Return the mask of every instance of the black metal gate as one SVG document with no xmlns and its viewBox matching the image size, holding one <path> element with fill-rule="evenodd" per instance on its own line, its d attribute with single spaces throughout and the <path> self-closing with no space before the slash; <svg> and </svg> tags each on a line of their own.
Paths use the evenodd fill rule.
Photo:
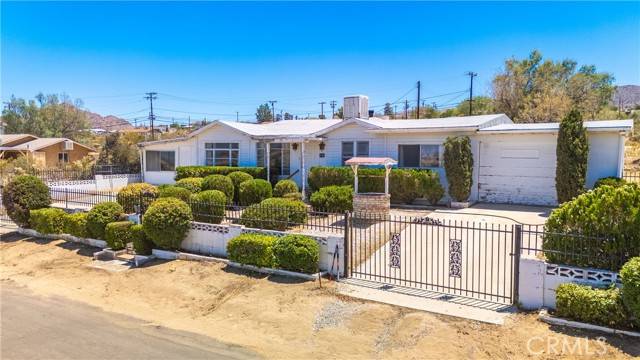
<svg viewBox="0 0 640 360">
<path fill-rule="evenodd" d="M 517 300 L 517 284 L 521 229 L 519 225 L 443 220 L 430 218 L 396 217 L 379 218 L 367 217 L 349 217 L 347 223 L 345 259 L 347 263 L 348 277 L 456 296 L 481 300 L 494 303 L 511 304 Z"/>
</svg>

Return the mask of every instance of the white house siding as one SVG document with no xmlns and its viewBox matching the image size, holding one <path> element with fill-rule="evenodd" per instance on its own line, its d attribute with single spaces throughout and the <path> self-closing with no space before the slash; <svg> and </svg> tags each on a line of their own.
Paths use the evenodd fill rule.
<svg viewBox="0 0 640 360">
<path fill-rule="evenodd" d="M 369 133 L 362 127 L 356 124 L 351 124 L 336 129 L 330 132 L 325 135 L 325 157 L 318 160 L 320 166 L 341 166 L 342 162 L 342 142 L 349 141 L 369 141 L 369 157 L 378 157 L 387 156 L 385 148 L 384 137 Z"/>
<path fill-rule="evenodd" d="M 256 142 L 252 140 L 249 136 L 237 130 L 228 127 L 224 125 L 217 125 L 196 136 L 196 156 L 191 165 L 205 165 L 205 143 L 239 143 L 239 166 L 255 166 L 256 158 Z"/>
<path fill-rule="evenodd" d="M 175 171 L 146 171 L 146 151 L 174 151 L 175 155 L 176 167 L 179 166 L 193 165 L 193 160 L 195 156 L 195 141 L 191 139 L 186 141 L 178 142 L 163 143 L 148 145 L 143 148 L 143 177 L 144 181 L 153 184 L 164 184 L 173 183 L 176 174 Z"/>
<path fill-rule="evenodd" d="M 592 187 L 598 179 L 611 176 L 619 176 L 620 147 L 622 141 L 624 141 L 624 137 L 614 132 L 590 132 L 588 135 L 590 148 L 588 162 L 586 184 L 588 188 Z"/>
</svg>

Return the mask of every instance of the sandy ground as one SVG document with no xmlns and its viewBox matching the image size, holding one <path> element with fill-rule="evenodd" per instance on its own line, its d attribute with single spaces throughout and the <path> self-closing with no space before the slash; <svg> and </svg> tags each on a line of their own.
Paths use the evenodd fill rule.
<svg viewBox="0 0 640 360">
<path fill-rule="evenodd" d="M 364 302 L 336 295 L 333 283 L 324 280 L 322 289 L 315 282 L 297 282 L 283 277 L 268 277 L 227 269 L 222 264 L 179 261 L 155 262 L 146 267 L 115 273 L 88 267 L 94 249 L 61 241 L 35 240 L 4 235 L 1 243 L 0 286 L 23 286 L 41 296 L 57 295 L 119 313 L 173 329 L 190 331 L 253 350 L 265 357 L 286 359 L 339 357 L 348 359 L 369 358 L 447 359 L 452 358 L 492 359 L 545 358 L 594 358 L 604 351 L 607 358 L 628 358 L 640 356 L 640 342 L 619 336 L 610 336 L 598 341 L 600 334 L 552 327 L 536 320 L 535 314 L 516 314 L 503 326 L 490 325 L 380 304 Z"/>
</svg>

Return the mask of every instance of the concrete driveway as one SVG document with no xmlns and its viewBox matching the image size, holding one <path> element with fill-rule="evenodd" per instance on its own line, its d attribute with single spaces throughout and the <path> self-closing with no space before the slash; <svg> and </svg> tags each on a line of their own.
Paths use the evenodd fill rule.
<svg viewBox="0 0 640 360">
<path fill-rule="evenodd" d="M 554 208 L 552 207 L 500 204 L 479 203 L 465 209 L 456 209 L 436 210 L 428 216 L 442 219 L 470 221 L 503 224 L 512 224 L 519 223 L 533 225 L 540 225 L 544 223 Z"/>
</svg>

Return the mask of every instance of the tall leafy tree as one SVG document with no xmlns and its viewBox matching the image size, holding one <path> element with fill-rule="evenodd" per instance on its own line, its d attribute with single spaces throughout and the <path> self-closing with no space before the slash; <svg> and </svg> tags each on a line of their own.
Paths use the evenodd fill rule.
<svg viewBox="0 0 640 360">
<path fill-rule="evenodd" d="M 581 113 L 576 108 L 567 114 L 560 124 L 557 140 L 556 154 L 557 158 L 556 171 L 556 187 L 558 203 L 563 203 L 572 199 L 584 191 L 587 169 L 588 156 L 589 148 L 586 129 L 584 127 Z"/>
<path fill-rule="evenodd" d="M 273 116 L 270 106 L 269 108 L 269 104 L 266 103 L 261 105 L 257 108 L 256 114 L 256 118 L 258 122 L 259 123 L 271 121 L 273 121 Z"/>
</svg>

